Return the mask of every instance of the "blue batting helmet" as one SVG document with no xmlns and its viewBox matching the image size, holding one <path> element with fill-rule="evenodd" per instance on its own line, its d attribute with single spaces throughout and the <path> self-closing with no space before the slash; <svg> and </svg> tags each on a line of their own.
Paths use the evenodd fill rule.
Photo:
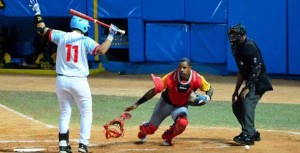
<svg viewBox="0 0 300 153">
<path fill-rule="evenodd" d="M 89 27 L 89 23 L 88 20 L 80 18 L 81 17 L 73 16 L 71 20 L 70 25 L 71 29 L 77 29 L 83 32 L 84 33 L 86 33 L 87 32 Z"/>
</svg>

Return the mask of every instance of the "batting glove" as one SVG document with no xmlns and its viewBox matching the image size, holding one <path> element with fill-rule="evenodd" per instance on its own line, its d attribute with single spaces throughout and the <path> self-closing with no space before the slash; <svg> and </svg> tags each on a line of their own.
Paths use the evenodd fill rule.
<svg viewBox="0 0 300 153">
<path fill-rule="evenodd" d="M 29 5 L 32 9 L 36 16 L 37 15 L 41 15 L 41 11 L 37 0 L 30 0 L 30 4 Z"/>
<path fill-rule="evenodd" d="M 109 30 L 109 34 L 114 36 L 118 31 L 119 30 L 118 27 L 112 24 L 111 23 Z"/>
</svg>

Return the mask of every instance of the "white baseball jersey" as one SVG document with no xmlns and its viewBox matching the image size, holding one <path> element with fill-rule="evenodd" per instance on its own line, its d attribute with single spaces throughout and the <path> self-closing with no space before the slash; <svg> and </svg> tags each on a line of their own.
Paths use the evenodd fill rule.
<svg viewBox="0 0 300 153">
<path fill-rule="evenodd" d="M 92 39 L 74 31 L 72 32 L 66 32 L 58 30 L 52 30 L 49 34 L 49 40 L 57 44 L 56 70 L 57 74 L 61 74 L 65 76 L 80 77 L 87 77 L 89 74 L 89 69 L 87 55 L 89 53 L 93 55 L 95 55 L 97 49 L 100 45 Z"/>
</svg>

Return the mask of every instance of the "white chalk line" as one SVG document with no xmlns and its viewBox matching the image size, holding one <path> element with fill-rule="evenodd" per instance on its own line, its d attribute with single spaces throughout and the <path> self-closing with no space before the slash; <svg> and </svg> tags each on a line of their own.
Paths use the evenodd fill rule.
<svg viewBox="0 0 300 153">
<path fill-rule="evenodd" d="M 25 115 L 14 110 L 8 107 L 1 104 L 0 103 L 0 107 L 4 108 L 4 109 L 14 113 L 22 117 L 32 121 L 39 124 L 46 126 L 48 128 L 58 128 L 52 125 L 41 122 Z"/>
<path fill-rule="evenodd" d="M 300 133 L 298 132 L 289 131 L 275 130 L 257 129 L 259 130 L 257 131 L 265 131 L 269 132 L 282 133 L 288 133 L 288 134 L 300 136 Z M 239 129 L 237 128 L 221 127 L 204 127 L 192 126 L 187 127 L 190 128 L 196 128 L 211 129 L 215 129 L 222 130 L 227 129 L 225 130 Z"/>
<path fill-rule="evenodd" d="M 14 152 L 38 152 L 45 151 L 45 149 L 43 148 L 22 148 L 20 149 L 13 149 Z"/>
<path fill-rule="evenodd" d="M 123 149 L 118 152 L 126 152 L 139 151 L 157 151 L 157 149 L 150 149 L 147 148 L 143 149 Z"/>
<path fill-rule="evenodd" d="M 36 142 L 45 143 L 51 143 L 53 142 L 58 143 L 58 140 L 0 140 L 0 143 L 38 143 Z M 79 141 L 75 139 L 71 139 L 70 142 L 77 142 Z"/>
<path fill-rule="evenodd" d="M 217 146 L 213 147 L 207 147 L 207 146 L 203 148 L 209 149 L 207 148 L 224 148 L 229 147 L 229 145 L 224 143 L 222 143 L 215 141 L 210 140 L 205 142 L 210 142 L 210 144 L 214 144 Z M 193 141 L 187 141 L 190 143 L 195 143 L 199 144 L 199 141 L 195 141 L 191 140 Z M 200 147 L 198 148 L 202 148 L 204 147 Z"/>
</svg>

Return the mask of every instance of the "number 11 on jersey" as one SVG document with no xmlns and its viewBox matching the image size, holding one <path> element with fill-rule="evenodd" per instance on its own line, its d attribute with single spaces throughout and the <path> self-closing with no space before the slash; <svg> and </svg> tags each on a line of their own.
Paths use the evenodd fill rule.
<svg viewBox="0 0 300 153">
<path fill-rule="evenodd" d="M 74 54 L 74 59 L 73 59 L 75 64 L 76 63 L 78 62 L 78 45 L 73 45 L 75 46 L 68 44 L 66 45 L 67 51 L 66 61 L 69 62 L 71 61 L 71 54 Z"/>
</svg>

